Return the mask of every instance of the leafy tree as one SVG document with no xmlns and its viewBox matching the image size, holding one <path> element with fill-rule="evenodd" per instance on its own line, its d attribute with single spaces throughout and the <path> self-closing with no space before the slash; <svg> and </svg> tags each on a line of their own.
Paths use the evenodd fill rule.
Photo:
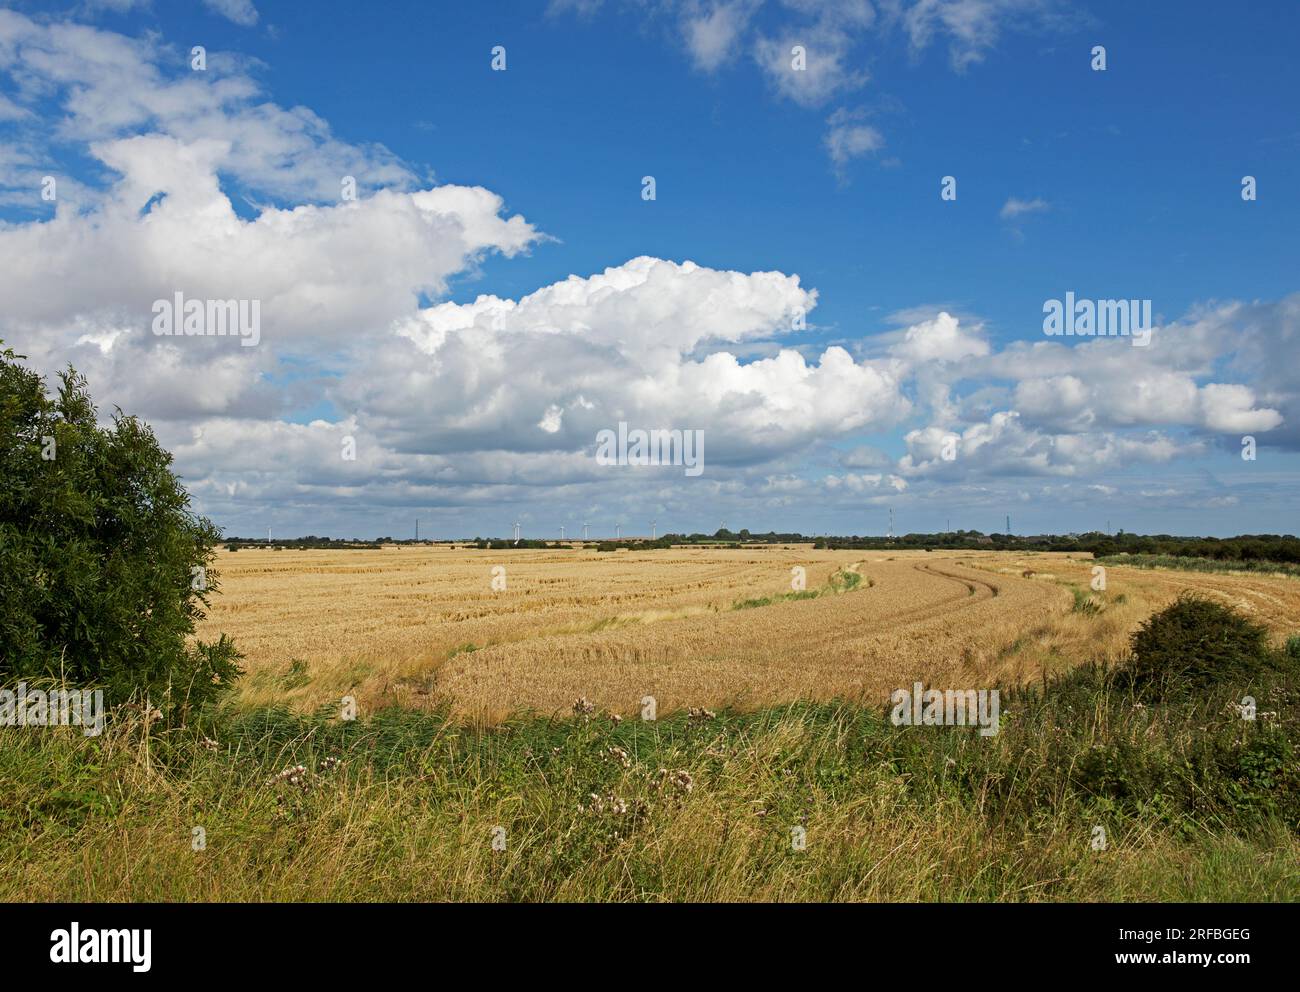
<svg viewBox="0 0 1300 992">
<path fill-rule="evenodd" d="M 111 426 L 100 426 L 83 377 L 70 368 L 61 373 L 57 397 L 48 397 L 41 377 L 24 366 L 10 348 L 0 350 L 0 684 L 42 677 L 63 678 L 80 687 L 103 688 L 107 706 L 137 697 L 177 721 L 212 701 L 240 675 L 238 651 L 224 634 L 216 643 L 192 642 L 192 634 L 217 585 L 210 567 L 220 532 L 211 522 L 190 512 L 189 497 L 170 468 L 172 459 L 143 422 L 116 410 Z"/>
</svg>

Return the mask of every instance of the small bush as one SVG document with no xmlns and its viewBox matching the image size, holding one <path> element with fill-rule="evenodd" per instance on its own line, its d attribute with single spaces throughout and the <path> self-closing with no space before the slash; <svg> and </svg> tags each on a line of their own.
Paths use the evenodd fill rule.
<svg viewBox="0 0 1300 992">
<path fill-rule="evenodd" d="M 1230 682 L 1244 686 L 1261 674 L 1277 670 L 1282 657 L 1269 648 L 1265 627 L 1214 601 L 1184 594 L 1174 604 L 1149 618 L 1132 637 L 1132 660 L 1123 672 L 1123 681 L 1140 696 L 1156 699 L 1202 692 L 1214 686 Z"/>
</svg>

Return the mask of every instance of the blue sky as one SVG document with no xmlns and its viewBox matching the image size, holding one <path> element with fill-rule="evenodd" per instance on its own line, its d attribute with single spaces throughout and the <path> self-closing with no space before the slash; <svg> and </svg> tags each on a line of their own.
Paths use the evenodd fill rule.
<svg viewBox="0 0 1300 992">
<path fill-rule="evenodd" d="M 1294 531 L 1300 382 L 1295 364 L 1300 68 L 1288 48 L 1300 33 L 1300 8 L 1288 3 L 1074 4 L 1016 0 L 519 3 L 112 3 L 14 4 L 0 31 L 1 246 L 50 258 L 68 305 L 11 267 L 6 295 L 42 297 L 8 317 L 1 334 L 47 371 L 70 361 L 87 369 L 99 399 L 142 414 L 175 449 L 201 509 L 234 533 L 405 534 L 417 514 L 435 536 L 505 533 L 516 516 L 536 535 L 591 518 L 596 533 L 655 517 L 662 532 L 718 526 L 879 534 L 893 505 L 901 529 L 998 528 L 1008 511 L 1018 532 L 1100 528 L 1216 534 Z M 148 309 L 193 262 L 236 248 L 221 224 L 242 224 L 265 272 L 300 249 L 251 232 L 274 217 L 339 209 L 333 185 L 347 167 L 369 197 L 459 186 L 490 191 L 492 220 L 520 216 L 530 232 L 415 243 L 439 261 L 416 267 L 377 221 L 302 261 L 335 275 L 309 291 L 233 272 L 216 294 L 267 297 L 267 346 L 241 351 L 149 336 Z M 512 302 L 574 277 L 584 280 L 640 257 L 701 266 L 717 280 L 661 267 L 664 285 L 608 301 L 587 285 L 581 314 L 551 308 L 498 338 L 456 331 L 480 293 Z M 646 426 L 704 429 L 713 470 L 697 481 L 660 467 L 589 473 L 593 427 L 640 416 Z M 1043 304 L 1070 291 L 1081 297 L 1150 299 L 1160 330 L 1148 351 L 1120 339 L 1077 342 L 1043 337 Z M 116 287 L 98 286 L 76 249 L 78 226 L 109 232 L 110 201 L 138 196 L 136 178 L 167 192 L 154 227 L 170 221 L 177 269 L 159 263 L 149 232 L 119 232 L 124 272 Z M 777 273 L 818 294 L 805 332 L 789 332 L 790 285 L 757 303 L 750 273 Z M 230 216 L 178 202 L 209 168 Z M 201 141 L 225 141 L 196 172 L 160 166 Z M 753 326 L 712 334 L 708 308 L 754 309 Z M 189 117 L 175 95 L 197 86 L 236 88 Z M 345 429 L 361 439 L 358 464 L 325 465 Z M 129 144 L 105 162 L 102 143 L 152 136 L 167 142 L 145 156 Z M 806 42 L 811 73 L 793 77 L 783 60 L 791 40 Z M 416 343 L 395 328 L 413 319 L 453 335 Z M 57 207 L 34 194 L 43 174 L 67 179 Z M 380 263 L 386 278 L 350 288 L 346 273 Z M 826 144 L 837 132 L 859 149 L 836 163 Z M 855 367 L 828 371 L 828 348 L 844 348 Z M 960 439 L 951 464 L 934 454 L 937 437 Z M 191 73 L 187 51 L 201 43 L 211 68 Z M 740 371 L 708 374 L 716 355 L 733 355 Z M 765 368 L 784 347 L 807 365 Z M 492 46 L 506 46 L 508 70 L 490 71 Z M 939 199 L 941 177 L 957 178 L 956 202 Z M 1093 45 L 1106 46 L 1106 71 L 1089 68 Z M 1242 201 L 1244 175 L 1257 177 L 1258 201 Z M 1254 462 L 1239 457 L 1244 434 L 1260 445 Z M 640 198 L 643 175 L 658 183 L 654 202 Z M 320 123 L 304 139 L 300 106 Z M 563 426 L 537 430 L 553 407 Z M 484 219 L 456 213 L 462 231 Z"/>
</svg>

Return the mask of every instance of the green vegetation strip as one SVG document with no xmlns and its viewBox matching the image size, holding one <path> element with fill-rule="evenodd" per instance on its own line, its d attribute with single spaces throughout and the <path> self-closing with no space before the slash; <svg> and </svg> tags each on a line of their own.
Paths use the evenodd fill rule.
<svg viewBox="0 0 1300 992">
<path fill-rule="evenodd" d="M 1097 559 L 1101 564 L 1124 565 L 1148 569 L 1172 569 L 1201 572 L 1223 573 L 1240 572 L 1286 575 L 1292 577 L 1300 577 L 1300 565 L 1261 560 L 1239 560 L 1163 555 L 1121 554 L 1105 556 Z"/>
<path fill-rule="evenodd" d="M 863 577 L 860 573 L 847 569 L 839 569 L 831 575 L 827 585 L 819 589 L 794 591 L 763 597 L 739 600 L 733 604 L 732 609 L 739 610 L 763 607 L 783 602 L 815 599 L 825 595 L 834 595 L 854 590 L 861 584 Z M 874 580 L 868 579 L 868 587 L 874 586 Z"/>
</svg>

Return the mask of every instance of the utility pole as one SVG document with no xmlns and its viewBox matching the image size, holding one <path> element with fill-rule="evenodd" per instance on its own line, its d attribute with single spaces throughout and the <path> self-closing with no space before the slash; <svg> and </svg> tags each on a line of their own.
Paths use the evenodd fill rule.
<svg viewBox="0 0 1300 992">
<path fill-rule="evenodd" d="M 888 538 L 893 541 L 894 535 L 894 512 L 892 506 L 889 510 L 889 523 Z"/>
<path fill-rule="evenodd" d="M 1011 533 L 1011 529 L 1010 518 L 1009 513 L 1006 517 L 1006 532 L 1009 536 Z"/>
<path fill-rule="evenodd" d="M 415 521 L 415 540 L 418 544 L 419 540 L 419 521 L 418 516 Z"/>
</svg>

